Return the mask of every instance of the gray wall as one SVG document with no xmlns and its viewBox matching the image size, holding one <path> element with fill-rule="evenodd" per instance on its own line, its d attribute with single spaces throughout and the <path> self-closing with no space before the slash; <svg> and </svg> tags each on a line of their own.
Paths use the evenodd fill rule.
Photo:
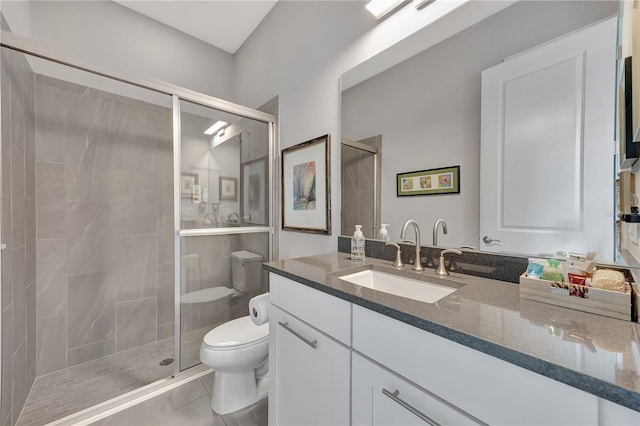
<svg viewBox="0 0 640 426">
<path fill-rule="evenodd" d="M 2 82 L 1 90 L 2 156 L 2 242 L 8 246 L 2 252 L 2 398 L 0 411 L 2 424 L 15 424 L 34 380 L 36 372 L 36 270 L 35 201 L 35 167 L 34 88 L 34 77 L 23 55 L 2 48 L 1 66 Z"/>
<path fill-rule="evenodd" d="M 342 137 L 354 140 L 381 134 L 383 150 L 382 169 L 382 222 L 391 224 L 390 237 L 397 240 L 403 223 L 408 217 L 417 220 L 422 230 L 430 230 L 437 219 L 442 216 L 447 221 L 449 234 L 439 237 L 439 244 L 447 246 L 479 245 L 480 105 L 481 71 L 501 62 L 508 57 L 616 13 L 617 2 L 606 1 L 566 2 L 522 1 L 390 69 L 345 91 L 342 97 Z M 396 173 L 442 167 L 461 165 L 461 191 L 459 195 L 435 196 L 396 197 Z"/>
<path fill-rule="evenodd" d="M 117 352 L 173 336 L 173 191 L 171 115 L 168 109 L 38 75 L 36 82 L 36 168 L 38 304 L 37 374 L 41 375 Z"/>
<path fill-rule="evenodd" d="M 164 81 L 228 100 L 233 100 L 233 55 L 133 11 L 112 1 L 32 1 L 30 12 L 31 24 L 29 37 L 65 54 L 114 71 L 122 72 L 130 76 Z M 216 24 L 213 16 L 212 25 Z"/>
</svg>

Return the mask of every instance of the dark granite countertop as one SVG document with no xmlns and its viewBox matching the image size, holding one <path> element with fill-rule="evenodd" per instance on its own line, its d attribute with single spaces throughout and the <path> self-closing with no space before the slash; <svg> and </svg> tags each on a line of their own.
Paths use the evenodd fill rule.
<svg viewBox="0 0 640 426">
<path fill-rule="evenodd" d="M 381 267 L 390 266 L 389 261 L 368 258 L 363 262 L 351 261 L 345 252 L 269 262 L 264 267 L 269 271 L 422 329 L 635 410 L 640 412 L 640 331 L 639 324 L 554 306 L 519 298 L 518 284 L 453 273 L 445 279 L 464 286 L 432 305 L 391 295 L 355 285 L 337 278 L 343 272 L 367 269 L 372 264 Z M 440 278 L 430 269 L 421 273 L 435 283 Z M 406 266 L 407 273 L 416 274 Z"/>
</svg>

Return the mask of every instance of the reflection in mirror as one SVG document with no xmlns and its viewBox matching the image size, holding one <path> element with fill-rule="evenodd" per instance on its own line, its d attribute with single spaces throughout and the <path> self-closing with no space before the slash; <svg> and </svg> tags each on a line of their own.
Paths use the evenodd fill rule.
<svg viewBox="0 0 640 426">
<path fill-rule="evenodd" d="M 537 47 L 616 15 L 618 11 L 618 2 L 602 1 L 556 1 L 552 2 L 520 1 L 477 24 L 407 60 L 367 80 L 345 90 L 342 94 L 342 138 L 358 140 L 381 134 L 383 152 L 381 164 L 381 210 L 377 226 L 382 222 L 391 224 L 390 238 L 397 241 L 402 224 L 409 218 L 416 219 L 424 233 L 432 229 L 437 218 L 443 218 L 448 223 L 448 234 L 439 236 L 439 245 L 449 247 L 468 246 L 484 250 L 537 254 L 541 252 L 553 255 L 558 251 L 591 251 L 591 245 L 560 244 L 511 247 L 503 246 L 500 235 L 481 232 L 481 139 L 482 71 L 536 51 Z M 396 174 L 456 165 L 460 165 L 460 194 L 396 197 Z M 613 131 L 615 96 L 612 83 L 615 79 L 615 22 L 610 37 L 610 61 L 599 82 L 606 88 L 593 94 L 611 111 L 597 118 L 609 129 L 600 144 L 610 144 Z M 608 248 L 599 253 L 599 258 L 608 261 L 613 259 L 614 210 L 613 201 L 613 170 L 607 175 L 609 194 L 602 194 L 599 202 L 579 206 L 578 215 L 588 209 L 600 209 L 608 219 L 597 225 L 611 242 Z M 549 160 L 561 152 L 552 150 L 535 154 L 540 174 L 551 175 L 555 170 L 545 168 Z M 570 163 L 582 155 L 582 134 L 573 135 L 574 157 L 556 159 Z M 578 116 L 572 116 L 580 129 L 580 120 L 584 118 L 583 128 L 588 128 L 593 122 L 588 115 Z M 555 189 L 541 186 L 534 198 L 543 199 Z M 605 171 L 613 162 L 613 152 L 610 158 L 598 158 Z M 589 175 L 594 171 L 576 168 L 577 180 Z M 555 212 L 565 207 L 549 204 L 546 211 Z M 515 131 L 520 135 L 527 131 L 523 121 Z M 522 182 L 536 182 L 536 175 L 529 175 Z M 529 124 L 535 125 L 537 117 L 529 116 Z M 535 150 L 539 141 L 523 149 Z M 542 235 L 551 231 L 543 227 L 537 232 Z M 583 91 L 591 96 L 590 87 L 585 87 Z M 522 199 L 526 200 L 527 190 L 523 190 Z M 589 188 L 578 186 L 581 193 Z M 584 184 L 588 179 L 571 185 Z M 530 69 L 536 70 L 535 60 Z"/>
<path fill-rule="evenodd" d="M 185 101 L 181 101 L 181 229 L 250 226 L 265 226 L 268 222 L 268 187 L 267 183 L 268 123 L 245 118 Z"/>
<path fill-rule="evenodd" d="M 341 203 L 341 235 L 349 235 L 353 233 L 357 224 L 362 225 L 362 231 L 365 238 L 375 238 L 378 234 L 377 224 L 379 223 L 380 199 L 380 184 L 381 136 L 377 136 L 359 141 L 351 141 L 343 139 L 341 145 L 341 172 L 342 180 Z"/>
</svg>

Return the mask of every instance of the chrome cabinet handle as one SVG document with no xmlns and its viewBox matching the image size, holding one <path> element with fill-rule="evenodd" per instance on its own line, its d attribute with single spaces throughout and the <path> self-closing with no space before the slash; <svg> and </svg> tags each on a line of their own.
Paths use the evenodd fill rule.
<svg viewBox="0 0 640 426">
<path fill-rule="evenodd" d="M 415 415 L 428 424 L 434 426 L 440 426 L 440 424 L 435 421 L 406 402 L 399 397 L 399 390 L 395 390 L 393 393 L 384 388 L 382 390 L 383 394 L 391 399 L 395 402 Z"/>
<path fill-rule="evenodd" d="M 491 238 L 490 236 L 486 235 L 485 235 L 482 240 L 485 244 L 490 244 L 496 242 L 501 242 L 501 240 Z"/>
<path fill-rule="evenodd" d="M 317 340 L 312 341 L 306 338 L 294 330 L 290 327 L 289 328 L 288 322 L 283 322 L 279 321 L 279 325 L 280 325 L 292 334 L 297 337 L 305 343 L 310 346 L 314 349 L 317 349 Z"/>
</svg>

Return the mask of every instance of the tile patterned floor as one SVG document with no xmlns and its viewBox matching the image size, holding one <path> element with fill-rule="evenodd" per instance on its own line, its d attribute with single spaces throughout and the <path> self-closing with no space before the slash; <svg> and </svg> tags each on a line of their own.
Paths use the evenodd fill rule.
<svg viewBox="0 0 640 426">
<path fill-rule="evenodd" d="M 267 426 L 267 398 L 250 407 L 228 415 L 220 416 L 213 413 L 210 407 L 211 392 L 213 381 L 213 372 L 207 375 L 120 412 L 91 424 L 95 426 L 183 426 Z"/>
<path fill-rule="evenodd" d="M 172 375 L 174 371 L 174 364 L 160 366 L 159 361 L 174 357 L 174 339 L 170 338 L 75 366 L 49 374 L 37 377 L 18 420 L 17 426 L 38 426 L 56 420 Z M 190 366 L 199 363 L 199 347 L 208 328 L 187 333 L 183 337 L 183 366 Z"/>
</svg>

